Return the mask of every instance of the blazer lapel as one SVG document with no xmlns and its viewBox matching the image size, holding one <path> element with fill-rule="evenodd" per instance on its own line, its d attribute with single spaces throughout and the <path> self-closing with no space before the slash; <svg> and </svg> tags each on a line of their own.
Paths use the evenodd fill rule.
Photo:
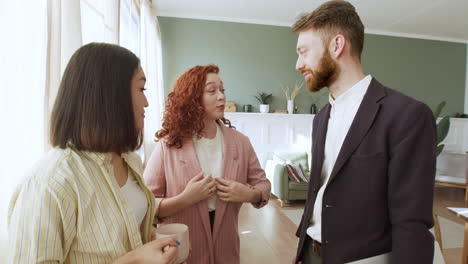
<svg viewBox="0 0 468 264">
<path fill-rule="evenodd" d="M 189 180 L 197 174 L 202 171 L 201 167 L 198 160 L 194 144 L 192 138 L 184 140 L 183 144 L 183 148 L 179 149 L 178 150 L 178 158 L 182 165 L 183 166 L 185 166 L 188 173 L 184 176 Z"/>
<path fill-rule="evenodd" d="M 310 174 L 310 180 L 308 190 L 308 196 L 307 201 L 313 201 L 313 196 L 315 195 L 314 188 L 319 188 L 321 179 L 321 171 L 323 166 L 326 135 L 328 127 L 328 123 L 331 107 L 328 103 L 323 110 L 314 118 L 318 118 L 316 123 L 317 127 L 313 127 L 313 133 L 316 134 L 311 136 L 313 137 L 312 144 L 312 166 Z M 304 219 L 308 220 L 307 226 L 310 225 L 310 221 L 312 216 L 312 211 L 313 205 L 305 207 L 310 210 L 305 211 L 306 215 Z"/>
<path fill-rule="evenodd" d="M 236 180 L 238 168 L 238 157 L 236 143 L 237 143 L 231 132 L 230 128 L 225 127 L 223 124 L 220 124 L 223 133 L 224 149 L 224 156 L 222 170 L 222 177 L 231 180 Z M 216 207 L 215 220 L 213 228 L 213 242 L 216 243 L 220 230 L 220 226 L 225 214 L 226 208 L 230 202 L 225 202 L 217 198 Z"/>
<path fill-rule="evenodd" d="M 325 107 L 323 115 L 321 115 L 318 121 L 318 128 L 314 131 L 318 134 L 316 136 L 312 135 L 314 139 L 312 152 L 313 158 L 312 165 L 314 168 L 314 174 L 311 176 L 314 176 L 314 180 L 320 180 L 321 176 L 321 172 L 323 165 L 325 144 L 328 127 L 328 123 L 331 107 L 329 103 Z"/>
<path fill-rule="evenodd" d="M 186 139 L 183 144 L 184 148 L 180 149 L 180 161 L 185 165 L 186 177 L 189 177 L 188 181 L 197 174 L 202 171 L 201 167 L 198 160 L 195 149 L 192 139 Z M 211 229 L 209 217 L 208 212 L 208 207 L 207 200 L 203 200 L 195 204 L 199 212 L 207 238 L 210 244 L 212 243 Z"/>
<path fill-rule="evenodd" d="M 385 96 L 384 87 L 373 78 L 358 110 L 350 128 L 346 136 L 329 179 L 329 184 L 347 161 L 355 150 L 358 147 L 372 125 L 380 108 L 379 100 Z"/>
</svg>

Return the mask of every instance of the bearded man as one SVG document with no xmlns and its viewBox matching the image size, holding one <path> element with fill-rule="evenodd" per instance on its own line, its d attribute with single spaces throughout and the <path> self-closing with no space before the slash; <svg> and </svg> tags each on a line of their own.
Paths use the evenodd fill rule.
<svg viewBox="0 0 468 264">
<path fill-rule="evenodd" d="M 329 102 L 314 118 L 312 140 L 312 166 L 307 200 L 302 218 L 296 234 L 299 238 L 297 253 L 293 263 L 372 263 L 425 264 L 433 262 L 434 239 L 429 230 L 433 225 L 432 212 L 436 157 L 436 129 L 432 112 L 425 104 L 384 86 L 371 76 L 364 74 L 361 61 L 364 39 L 364 27 L 354 7 L 348 2 L 336 0 L 324 3 L 316 10 L 299 18 L 291 29 L 298 34 L 297 49 L 298 56 L 296 67 L 305 77 L 308 90 L 315 92 L 327 87 L 330 93 Z"/>
</svg>

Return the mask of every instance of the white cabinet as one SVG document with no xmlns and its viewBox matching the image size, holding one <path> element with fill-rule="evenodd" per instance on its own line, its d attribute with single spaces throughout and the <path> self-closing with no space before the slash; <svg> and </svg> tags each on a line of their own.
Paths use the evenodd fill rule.
<svg viewBox="0 0 468 264">
<path fill-rule="evenodd" d="M 226 112 L 224 117 L 230 120 L 232 124 L 239 131 L 248 136 L 259 159 L 261 166 L 264 167 L 266 160 L 270 158 L 272 153 L 276 151 L 301 151 L 310 153 L 311 149 L 311 144 L 312 122 L 315 115 L 305 114 L 294 114 L 252 113 L 239 113 L 241 112 L 230 113 Z"/>
<path fill-rule="evenodd" d="M 441 143 L 446 145 L 443 150 L 445 152 L 450 152 L 463 153 L 468 151 L 468 119 L 464 118 L 450 118 L 450 125 L 449 132 L 446 138 Z"/>
<path fill-rule="evenodd" d="M 230 113 L 226 112 L 225 117 L 230 120 L 232 124 L 239 131 L 248 136 L 263 168 L 267 159 L 271 158 L 271 154 L 276 151 L 302 151 L 308 152 L 310 158 L 311 145 L 312 123 L 314 115 L 306 114 L 294 114 L 252 113 L 244 113 L 238 112 Z M 443 142 L 445 145 L 444 152 L 456 152 L 460 153 L 468 151 L 468 119 L 451 118 L 451 124 L 447 138 Z"/>
</svg>

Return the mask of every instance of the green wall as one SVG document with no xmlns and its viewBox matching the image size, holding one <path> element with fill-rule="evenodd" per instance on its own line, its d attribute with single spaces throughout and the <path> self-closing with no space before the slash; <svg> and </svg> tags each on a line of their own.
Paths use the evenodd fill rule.
<svg viewBox="0 0 468 264">
<path fill-rule="evenodd" d="M 162 38 L 165 90 L 165 96 L 169 93 L 172 83 L 179 75 L 192 66 L 214 63 L 220 66 L 222 79 L 225 85 L 227 100 L 237 102 L 239 112 L 244 104 L 251 104 L 254 111 L 258 111 L 258 102 L 252 97 L 258 92 L 273 93 L 273 99 L 269 106 L 271 110 L 286 109 L 286 99 L 281 89 L 281 84 L 293 86 L 295 82 L 302 82 L 303 78 L 295 69 L 296 56 L 295 49 L 297 36 L 287 27 L 164 17 L 159 17 Z M 403 92 L 433 107 L 443 100 L 448 101 L 444 113 L 463 112 L 465 87 L 466 44 L 366 34 L 365 46 L 362 58 L 364 69 L 386 85 Z M 303 88 L 295 101 L 299 113 L 309 113 L 310 105 L 315 101 L 320 108 L 328 101 L 327 91 L 322 91 L 314 95 Z"/>
<path fill-rule="evenodd" d="M 466 61 L 467 48 L 466 44 L 439 41 L 394 37 L 367 34 L 365 40 L 365 46 L 362 57 L 364 70 L 370 73 L 380 81 L 389 87 L 396 89 L 412 97 L 424 102 L 433 108 L 442 101 L 446 101 L 445 114 L 451 114 L 464 111 Z"/>
</svg>

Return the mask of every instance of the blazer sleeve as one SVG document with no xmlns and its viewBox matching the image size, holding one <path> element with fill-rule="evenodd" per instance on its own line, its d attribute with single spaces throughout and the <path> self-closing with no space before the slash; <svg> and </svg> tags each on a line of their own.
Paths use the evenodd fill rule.
<svg viewBox="0 0 468 264">
<path fill-rule="evenodd" d="M 161 202 L 166 196 L 166 180 L 165 173 L 164 150 L 164 143 L 161 139 L 157 144 L 150 157 L 147 164 L 143 175 L 145 183 L 154 195 L 155 199 L 155 215 L 154 224 L 156 224 L 163 221 L 163 218 L 159 218 L 158 214 Z"/>
<path fill-rule="evenodd" d="M 261 167 L 255 152 L 248 138 L 245 138 L 245 149 L 248 159 L 248 169 L 247 182 L 251 188 L 258 189 L 262 192 L 262 198 L 260 202 L 251 204 L 256 208 L 260 208 L 264 206 L 268 203 L 271 189 L 271 185 L 269 181 L 266 177 L 265 172 Z"/>
<path fill-rule="evenodd" d="M 410 107 L 405 115 L 400 117 L 402 122 L 395 126 L 394 135 L 395 140 L 390 149 L 390 160 L 388 166 L 388 196 L 389 212 L 392 229 L 392 252 L 395 263 L 432 263 L 434 251 L 434 239 L 429 230 L 433 225 L 432 209 L 436 159 L 435 149 L 436 145 L 436 128 L 432 112 L 426 105 L 419 103 L 415 106 Z"/>
</svg>

